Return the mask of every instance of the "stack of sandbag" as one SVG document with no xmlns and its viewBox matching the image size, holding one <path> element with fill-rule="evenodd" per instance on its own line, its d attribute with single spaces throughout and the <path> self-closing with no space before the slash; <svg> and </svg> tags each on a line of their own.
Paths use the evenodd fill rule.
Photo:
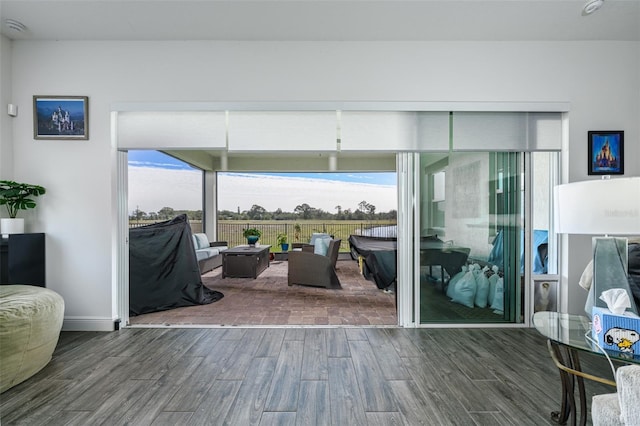
<svg viewBox="0 0 640 426">
<path fill-rule="evenodd" d="M 494 265 L 490 269 L 487 265 L 483 268 L 477 264 L 472 264 L 467 266 L 463 266 L 461 271 L 451 278 L 447 288 L 446 293 L 452 302 L 461 304 L 470 308 L 478 307 L 483 308 L 491 308 L 496 313 L 502 314 L 504 310 L 504 279 L 498 271 L 498 267 Z"/>
</svg>

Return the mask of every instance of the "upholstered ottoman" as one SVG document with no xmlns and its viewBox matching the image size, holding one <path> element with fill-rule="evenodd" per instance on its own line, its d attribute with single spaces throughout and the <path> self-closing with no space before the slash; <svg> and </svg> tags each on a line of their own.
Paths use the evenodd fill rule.
<svg viewBox="0 0 640 426">
<path fill-rule="evenodd" d="M 51 359 L 59 337 L 64 315 L 64 300 L 59 294 L 49 289 L 34 286 L 22 285 L 0 285 L 0 393 L 5 391 L 29 378 L 45 367 Z"/>
</svg>

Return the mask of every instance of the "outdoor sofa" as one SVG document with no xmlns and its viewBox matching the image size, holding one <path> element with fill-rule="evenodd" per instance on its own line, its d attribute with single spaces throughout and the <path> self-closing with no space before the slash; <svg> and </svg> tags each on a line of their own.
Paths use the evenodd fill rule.
<svg viewBox="0 0 640 426">
<path fill-rule="evenodd" d="M 201 275 L 222 265 L 222 251 L 229 249 L 227 241 L 210 242 L 206 234 L 202 233 L 197 233 L 192 235 L 192 238 Z"/>
</svg>

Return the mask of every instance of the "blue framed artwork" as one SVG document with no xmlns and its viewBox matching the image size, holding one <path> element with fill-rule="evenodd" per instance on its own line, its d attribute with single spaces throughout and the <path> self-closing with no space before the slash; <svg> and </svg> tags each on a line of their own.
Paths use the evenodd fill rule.
<svg viewBox="0 0 640 426">
<path fill-rule="evenodd" d="M 89 138 L 88 133 L 88 97 L 84 96 L 33 96 L 34 120 L 34 139 L 73 139 L 86 140 Z"/>
<path fill-rule="evenodd" d="M 589 160 L 588 171 L 588 175 L 620 175 L 624 174 L 624 131 L 588 131 L 588 156 Z"/>
</svg>

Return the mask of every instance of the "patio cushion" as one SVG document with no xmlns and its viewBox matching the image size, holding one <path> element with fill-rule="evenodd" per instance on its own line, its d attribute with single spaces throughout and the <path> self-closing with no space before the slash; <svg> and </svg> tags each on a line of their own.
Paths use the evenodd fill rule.
<svg viewBox="0 0 640 426">
<path fill-rule="evenodd" d="M 331 239 L 331 237 L 329 234 L 325 233 L 312 233 L 309 244 L 314 245 L 316 240 L 320 238 L 326 238 Z"/>
<path fill-rule="evenodd" d="M 207 259 L 211 257 L 216 256 L 220 253 L 221 249 L 221 247 L 209 247 L 211 248 L 206 248 L 198 249 L 196 252 L 197 259 L 200 261 L 200 260 Z"/>
<path fill-rule="evenodd" d="M 197 234 L 193 234 L 194 246 L 196 250 L 207 248 L 211 245 L 210 244 L 207 235 L 203 233 L 195 233 Z"/>
<path fill-rule="evenodd" d="M 321 256 L 326 256 L 331 238 L 328 236 L 324 237 L 319 237 L 315 239 L 314 244 L 314 254 L 323 255 Z"/>
</svg>

